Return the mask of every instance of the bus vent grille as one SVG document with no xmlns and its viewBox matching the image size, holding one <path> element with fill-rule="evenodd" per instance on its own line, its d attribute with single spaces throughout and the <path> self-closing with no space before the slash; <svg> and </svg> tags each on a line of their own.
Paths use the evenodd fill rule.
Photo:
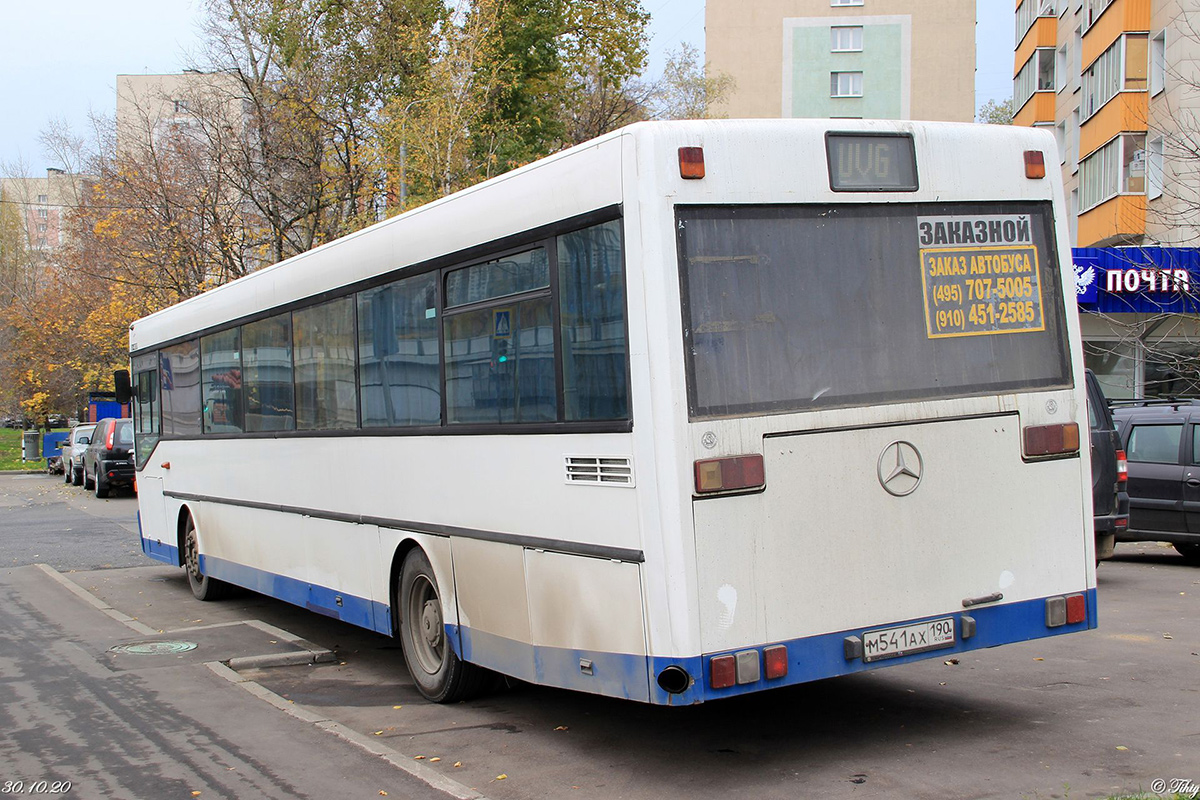
<svg viewBox="0 0 1200 800">
<path fill-rule="evenodd" d="M 566 483 L 632 487 L 635 483 L 631 458 L 619 456 L 565 456 Z"/>
</svg>

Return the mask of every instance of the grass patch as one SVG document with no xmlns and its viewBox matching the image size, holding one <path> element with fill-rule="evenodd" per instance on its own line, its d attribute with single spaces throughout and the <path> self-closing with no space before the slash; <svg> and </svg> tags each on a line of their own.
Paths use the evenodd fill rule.
<svg viewBox="0 0 1200 800">
<path fill-rule="evenodd" d="M 23 431 L 14 429 L 2 428 L 0 432 L 0 471 L 24 471 L 36 469 L 44 469 L 46 464 L 44 459 L 32 462 L 25 462 L 21 460 L 22 435 Z"/>
</svg>

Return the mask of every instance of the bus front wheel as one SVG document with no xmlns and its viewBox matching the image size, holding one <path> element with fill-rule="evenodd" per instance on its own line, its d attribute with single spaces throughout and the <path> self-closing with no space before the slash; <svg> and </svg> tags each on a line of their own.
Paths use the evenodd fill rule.
<svg viewBox="0 0 1200 800">
<path fill-rule="evenodd" d="M 230 593 L 230 585 L 206 575 L 201 572 L 199 561 L 198 545 L 195 526 L 190 514 L 185 522 L 184 541 L 184 566 L 187 574 L 190 587 L 197 600 L 206 601 L 222 599 Z"/>
<path fill-rule="evenodd" d="M 413 549 L 405 558 L 400 572 L 396 598 L 399 611 L 399 629 L 404 659 L 418 691 L 427 699 L 439 703 L 448 703 L 466 699 L 480 692 L 488 682 L 490 674 L 487 670 L 463 661 L 454 653 L 446 633 L 437 581 L 427 556 L 419 549 Z"/>
</svg>

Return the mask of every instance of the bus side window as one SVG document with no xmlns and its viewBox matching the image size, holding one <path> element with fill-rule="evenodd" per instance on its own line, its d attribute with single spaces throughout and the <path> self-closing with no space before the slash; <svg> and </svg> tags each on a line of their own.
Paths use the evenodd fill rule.
<svg viewBox="0 0 1200 800">
<path fill-rule="evenodd" d="M 561 316 L 562 363 L 565 415 L 567 420 L 615 420 L 628 418 L 627 357 L 625 313 L 625 293 L 620 222 L 615 220 L 558 237 L 559 301 Z"/>
</svg>

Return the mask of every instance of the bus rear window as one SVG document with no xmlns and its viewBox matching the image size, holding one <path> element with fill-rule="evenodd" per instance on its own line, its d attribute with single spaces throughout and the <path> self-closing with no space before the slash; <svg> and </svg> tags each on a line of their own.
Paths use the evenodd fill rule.
<svg viewBox="0 0 1200 800">
<path fill-rule="evenodd" d="M 693 418 L 798 411 L 826 407 L 877 404 L 1070 386 L 1070 371 L 1059 269 L 1053 244 L 1049 203 L 1016 203 L 827 205 L 821 206 L 679 206 L 677 214 L 690 413 Z"/>
</svg>

